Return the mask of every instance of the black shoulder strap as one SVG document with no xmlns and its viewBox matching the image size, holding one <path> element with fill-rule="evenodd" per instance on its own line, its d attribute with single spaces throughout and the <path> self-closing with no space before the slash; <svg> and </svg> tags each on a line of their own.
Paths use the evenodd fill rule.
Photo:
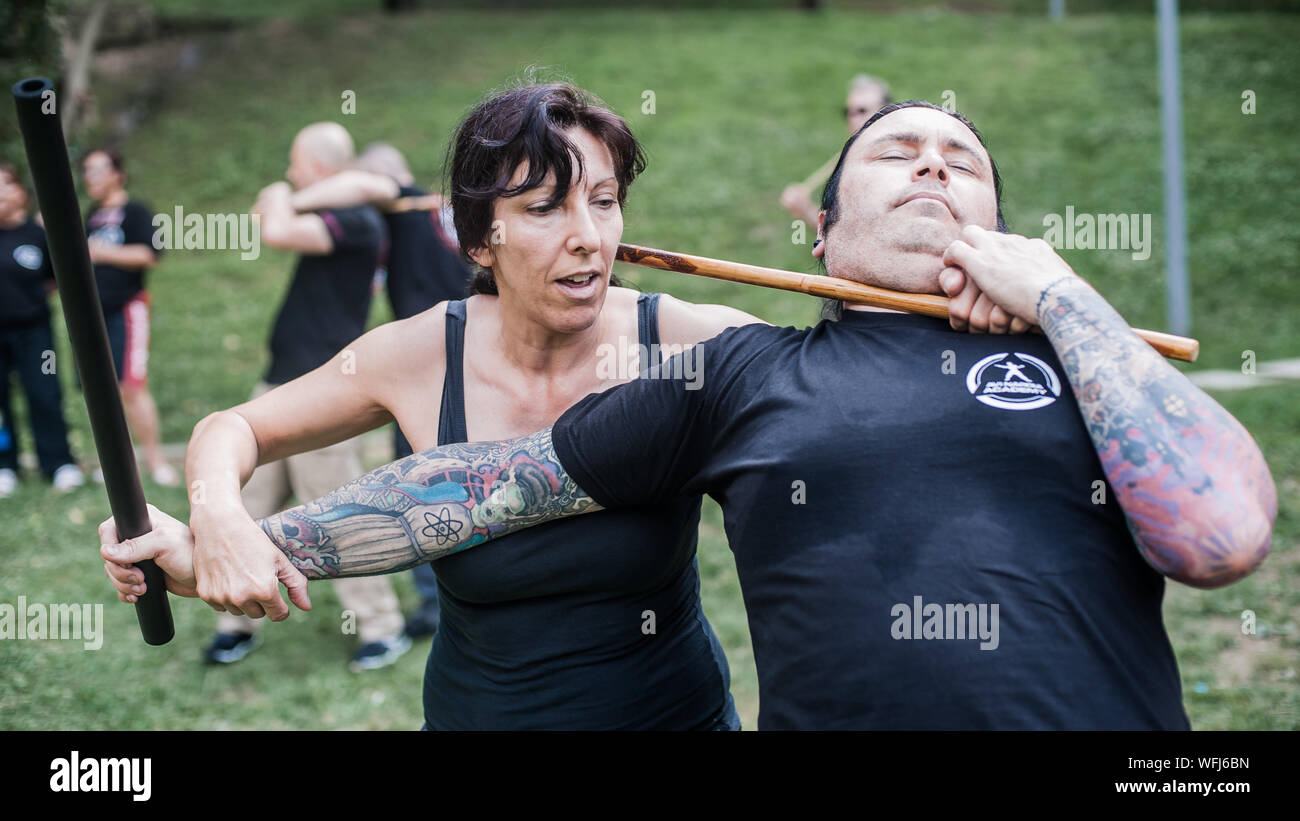
<svg viewBox="0 0 1300 821">
<path fill-rule="evenodd" d="M 463 367 L 464 334 L 466 319 L 466 300 L 447 302 L 446 317 L 446 338 L 445 353 L 446 365 L 439 423 L 438 444 L 443 445 L 464 442 L 468 439 L 465 413 Z"/>
<path fill-rule="evenodd" d="M 658 319 L 658 309 L 660 294 L 656 293 L 646 294 L 642 293 L 638 298 L 637 304 L 638 310 L 638 337 L 642 350 L 646 352 L 649 361 L 642 361 L 639 366 L 644 370 L 661 363 L 662 357 L 659 347 L 660 341 Z"/>
</svg>

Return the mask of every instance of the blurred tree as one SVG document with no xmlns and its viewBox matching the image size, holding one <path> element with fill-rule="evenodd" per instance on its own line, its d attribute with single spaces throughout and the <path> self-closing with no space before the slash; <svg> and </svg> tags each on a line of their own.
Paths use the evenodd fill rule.
<svg viewBox="0 0 1300 821">
<path fill-rule="evenodd" d="M 108 5 L 108 0 L 95 0 L 81 24 L 75 39 L 65 36 L 63 49 L 66 60 L 66 70 L 61 114 L 65 133 L 70 137 L 76 133 L 90 116 L 88 110 L 94 101 L 90 89 L 90 66 Z"/>
<path fill-rule="evenodd" d="M 65 3 L 46 0 L 24 0 L 20 2 L 0 2 L 0 77 L 4 100 L 0 100 L 0 158 L 24 168 L 22 144 L 10 91 L 12 84 L 23 78 L 34 75 L 42 75 L 57 79 L 60 60 L 60 43 L 54 20 L 65 11 Z"/>
</svg>

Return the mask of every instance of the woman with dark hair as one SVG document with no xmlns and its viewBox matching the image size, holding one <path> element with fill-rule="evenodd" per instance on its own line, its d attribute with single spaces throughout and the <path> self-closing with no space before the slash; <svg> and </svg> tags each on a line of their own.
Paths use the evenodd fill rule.
<svg viewBox="0 0 1300 821">
<path fill-rule="evenodd" d="M 611 275 L 628 187 L 645 166 L 642 150 L 625 122 L 593 97 L 567 84 L 525 85 L 496 94 L 477 106 L 458 127 L 449 151 L 450 194 L 460 249 L 478 268 L 470 296 L 370 331 L 342 354 L 354 367 L 336 360 L 259 398 L 199 422 L 190 444 L 187 479 L 205 484 L 207 502 L 192 509 L 195 567 L 204 592 L 231 590 L 254 567 L 254 578 L 284 579 L 296 604 L 309 603 L 295 571 L 284 575 L 283 557 L 240 505 L 239 488 L 257 464 L 347 438 L 395 419 L 416 451 L 456 442 L 509 439 L 546 426 L 585 396 L 634 379 L 666 348 L 673 352 L 757 319 L 724 306 L 698 306 L 621 287 Z M 424 695 L 426 726 L 431 729 L 737 729 L 726 660 L 700 605 L 696 542 L 701 499 L 691 496 L 658 508 L 602 512 L 579 520 L 553 523 L 501 541 L 494 549 L 450 555 L 435 562 L 443 617 L 427 665 Z M 521 469 L 481 487 L 484 496 L 504 486 L 503 499 L 526 501 L 538 478 Z M 127 601 L 140 591 L 132 572 L 110 566 Z M 284 618 L 284 603 L 273 593 L 274 602 L 247 615 Z"/>
</svg>

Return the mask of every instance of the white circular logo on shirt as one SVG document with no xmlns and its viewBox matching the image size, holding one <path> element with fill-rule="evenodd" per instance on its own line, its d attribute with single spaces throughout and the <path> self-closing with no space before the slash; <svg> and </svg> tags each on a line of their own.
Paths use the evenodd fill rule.
<svg viewBox="0 0 1300 821">
<path fill-rule="evenodd" d="M 1003 352 L 990 355 L 977 362 L 968 372 L 966 381 L 968 389 L 977 400 L 992 407 L 1013 410 L 1030 410 L 1052 404 L 1060 396 L 1060 381 L 1053 369 L 1044 361 L 1028 354 Z"/>
<path fill-rule="evenodd" d="M 39 247 L 28 244 L 24 244 L 15 248 L 12 255 L 14 260 L 23 267 L 30 270 L 38 270 L 41 266 L 43 262 L 43 254 Z"/>
</svg>

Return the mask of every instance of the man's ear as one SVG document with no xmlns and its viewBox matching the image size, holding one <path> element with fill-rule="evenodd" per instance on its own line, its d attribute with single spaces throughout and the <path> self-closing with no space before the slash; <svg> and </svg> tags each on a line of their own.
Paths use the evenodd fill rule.
<svg viewBox="0 0 1300 821">
<path fill-rule="evenodd" d="M 823 210 L 818 211 L 817 226 L 817 232 L 816 239 L 811 253 L 814 258 L 822 259 L 825 251 L 825 234 L 824 230 L 825 220 L 827 212 Z"/>
</svg>

